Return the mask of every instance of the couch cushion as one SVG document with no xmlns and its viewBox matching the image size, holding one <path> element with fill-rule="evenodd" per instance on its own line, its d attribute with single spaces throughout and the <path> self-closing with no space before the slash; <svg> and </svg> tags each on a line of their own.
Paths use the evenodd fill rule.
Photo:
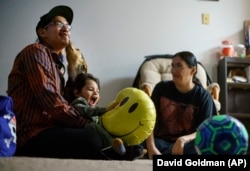
<svg viewBox="0 0 250 171">
<path fill-rule="evenodd" d="M 151 87 L 152 91 L 153 89 L 156 84 L 157 83 L 162 80 L 172 80 L 171 67 L 172 59 L 166 58 L 157 58 L 146 61 L 141 67 L 140 72 L 141 79 L 140 82 L 140 88 L 145 85 L 149 85 Z M 203 66 L 199 64 L 198 64 L 196 77 L 199 79 L 204 88 L 207 88 L 207 75 L 205 70 Z"/>
</svg>

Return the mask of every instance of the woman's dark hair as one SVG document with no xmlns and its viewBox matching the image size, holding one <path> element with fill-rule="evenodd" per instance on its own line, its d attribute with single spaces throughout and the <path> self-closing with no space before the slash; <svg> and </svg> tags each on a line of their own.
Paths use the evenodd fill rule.
<svg viewBox="0 0 250 171">
<path fill-rule="evenodd" d="M 187 64 L 189 68 L 195 67 L 198 68 L 197 65 L 198 63 L 196 57 L 192 52 L 186 51 L 182 51 L 180 52 L 179 52 L 173 55 L 173 58 L 178 57 L 179 57 Z M 200 80 L 196 77 L 197 70 L 196 68 L 196 73 L 194 74 L 193 81 L 195 83 L 201 85 L 201 84 Z"/>
<path fill-rule="evenodd" d="M 83 86 L 84 87 L 86 84 L 87 80 L 92 80 L 96 82 L 98 86 L 99 90 L 100 88 L 100 83 L 99 79 L 93 76 L 92 74 L 88 73 L 81 73 L 77 75 L 73 84 L 73 89 L 81 90 Z"/>
</svg>

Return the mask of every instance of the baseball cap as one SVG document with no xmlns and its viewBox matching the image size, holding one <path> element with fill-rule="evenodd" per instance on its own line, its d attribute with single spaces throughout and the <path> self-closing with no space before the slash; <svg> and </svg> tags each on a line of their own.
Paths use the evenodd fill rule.
<svg viewBox="0 0 250 171">
<path fill-rule="evenodd" d="M 36 27 L 36 33 L 38 29 L 41 28 L 45 27 L 53 18 L 57 16 L 61 16 L 65 18 L 67 20 L 68 24 L 71 24 L 73 19 L 73 12 L 71 8 L 67 6 L 62 5 L 58 5 L 60 6 L 57 6 L 53 8 L 47 13 L 40 17 L 40 21 L 38 23 Z"/>
</svg>

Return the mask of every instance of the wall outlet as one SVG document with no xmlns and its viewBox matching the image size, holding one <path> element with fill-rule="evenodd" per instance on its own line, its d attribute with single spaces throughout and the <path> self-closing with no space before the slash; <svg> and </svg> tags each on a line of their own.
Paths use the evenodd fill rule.
<svg viewBox="0 0 250 171">
<path fill-rule="evenodd" d="M 206 13 L 203 13 L 202 16 L 202 24 L 209 25 L 210 23 L 210 15 Z"/>
</svg>

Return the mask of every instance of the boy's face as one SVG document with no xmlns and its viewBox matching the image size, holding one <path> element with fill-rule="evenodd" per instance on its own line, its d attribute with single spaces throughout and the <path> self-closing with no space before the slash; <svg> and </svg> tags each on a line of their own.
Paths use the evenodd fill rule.
<svg viewBox="0 0 250 171">
<path fill-rule="evenodd" d="M 86 99 L 89 105 L 92 106 L 96 106 L 96 105 L 98 102 L 100 97 L 99 93 L 99 89 L 97 83 L 93 80 L 89 79 L 88 81 L 87 79 L 85 86 L 81 89 L 80 96 L 81 96 Z"/>
</svg>

